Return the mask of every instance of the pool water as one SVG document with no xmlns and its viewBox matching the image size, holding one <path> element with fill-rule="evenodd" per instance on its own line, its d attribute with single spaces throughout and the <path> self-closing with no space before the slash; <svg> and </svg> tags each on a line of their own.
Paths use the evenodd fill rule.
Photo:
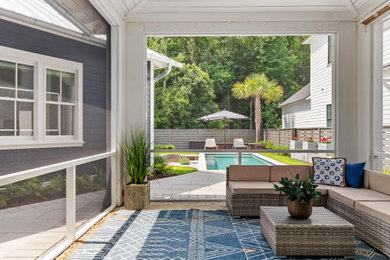
<svg viewBox="0 0 390 260">
<path fill-rule="evenodd" d="M 205 154 L 205 158 L 208 171 L 209 170 L 225 170 L 227 166 L 233 165 L 237 165 L 238 163 L 238 154 Z M 272 163 L 268 161 L 254 155 L 250 154 L 242 154 L 242 165 L 273 165 Z"/>
</svg>

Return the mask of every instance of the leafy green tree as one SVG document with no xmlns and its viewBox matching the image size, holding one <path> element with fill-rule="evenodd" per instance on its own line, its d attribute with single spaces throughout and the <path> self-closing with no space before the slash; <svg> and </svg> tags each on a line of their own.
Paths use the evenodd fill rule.
<svg viewBox="0 0 390 260">
<path fill-rule="evenodd" d="M 148 37 L 148 47 L 182 63 L 196 65 L 208 76 L 206 80 L 213 91 L 214 95 L 209 98 L 218 108 L 214 111 L 209 110 L 205 114 L 225 109 L 249 116 L 254 120 L 254 98 L 240 99 L 234 96 L 231 90 L 235 82 L 243 82 L 248 75 L 260 71 L 268 77 L 278 82 L 283 88 L 284 95 L 279 101 L 273 102 L 262 100 L 261 104 L 262 110 L 262 125 L 267 128 L 281 127 L 281 110 L 276 107 L 310 81 L 310 46 L 300 44 L 308 36 L 237 36 L 235 37 Z M 174 107 L 180 107 L 172 100 L 174 93 L 182 99 L 187 99 L 178 89 L 178 85 L 174 86 L 175 90 L 171 89 L 175 77 L 181 69 L 173 69 L 172 73 L 155 85 L 155 100 L 161 104 L 156 105 L 155 119 L 157 128 L 160 123 L 167 127 L 170 123 L 164 119 L 168 114 L 164 112 L 163 106 L 172 107 L 169 112 L 175 126 L 202 127 L 221 127 L 213 123 L 181 122 L 191 116 L 182 114 L 188 110 L 179 112 Z M 234 128 L 251 128 L 253 120 L 248 121 L 233 121 Z M 191 107 L 193 104 L 184 105 L 188 102 L 202 101 L 200 99 L 180 100 L 180 106 Z M 164 102 L 171 102 L 171 105 L 163 105 Z M 202 107 L 200 104 L 194 107 Z M 161 112 L 156 109 L 163 109 Z"/>
<path fill-rule="evenodd" d="M 211 80 L 206 72 L 202 71 L 199 67 L 194 64 L 187 64 L 181 68 L 173 71 L 167 78 L 167 87 L 163 88 L 157 84 L 155 91 L 155 128 L 165 128 L 188 129 L 209 127 L 210 128 L 223 128 L 222 122 L 212 122 L 205 124 L 196 119 L 207 114 L 213 113 L 218 111 L 218 106 L 214 101 L 215 96 Z"/>
<path fill-rule="evenodd" d="M 256 138 L 256 142 L 259 142 L 259 137 L 261 125 L 262 118 L 261 111 L 261 99 L 264 99 L 268 101 L 277 101 L 282 97 L 283 93 L 283 88 L 274 81 L 268 79 L 264 73 L 254 73 L 247 77 L 243 83 L 239 82 L 235 83 L 232 90 L 234 95 L 238 98 L 246 99 L 251 97 L 255 97 L 255 116 Z"/>
</svg>

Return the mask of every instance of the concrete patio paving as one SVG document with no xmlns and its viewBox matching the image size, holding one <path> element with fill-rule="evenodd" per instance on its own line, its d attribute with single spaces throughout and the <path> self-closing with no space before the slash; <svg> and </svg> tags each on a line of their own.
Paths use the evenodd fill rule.
<svg viewBox="0 0 390 260">
<path fill-rule="evenodd" d="M 219 200 L 224 201 L 226 193 L 226 176 L 225 171 L 199 171 L 192 173 L 171 177 L 151 181 L 151 200 L 157 201 L 174 200 Z"/>
<path fill-rule="evenodd" d="M 54 246 L 66 236 L 66 221 L 65 198 L 53 200 L 0 210 L 0 259 L 35 259 Z M 76 196 L 77 209 L 76 214 L 77 227 L 79 227 L 91 218 L 102 211 L 102 207 L 106 191 L 102 190 L 83 194 Z"/>
</svg>

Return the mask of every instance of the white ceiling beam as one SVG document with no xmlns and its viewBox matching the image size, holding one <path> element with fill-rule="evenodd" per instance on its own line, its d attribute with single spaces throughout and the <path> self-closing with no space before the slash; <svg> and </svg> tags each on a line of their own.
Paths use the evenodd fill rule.
<svg viewBox="0 0 390 260">
<path fill-rule="evenodd" d="M 315 33 L 327 34 L 336 32 L 338 27 L 339 22 L 288 22 L 197 22 L 190 23 L 186 22 L 168 22 L 162 23 L 158 22 L 152 23 L 145 23 L 144 31 L 147 35 L 154 36 L 168 35 L 169 36 L 198 36 L 196 35 L 205 36 L 247 35 L 281 35 L 290 34 L 305 35 Z"/>
<path fill-rule="evenodd" d="M 293 0 L 295 1 L 287 0 L 272 0 L 274 1 L 266 0 L 239 0 L 241 1 L 233 0 L 174 0 L 150 0 L 149 3 L 155 5 L 167 5 L 171 6 L 196 5 L 205 6 L 209 5 L 230 6 L 254 6 L 252 5 L 261 6 L 280 6 L 293 5 L 297 6 L 312 5 L 345 5 L 339 0 Z"/>
<path fill-rule="evenodd" d="M 197 13 L 163 13 L 127 14 L 127 22 L 224 22 L 260 21 L 264 22 L 271 21 L 355 21 L 354 15 L 349 12 L 348 13 L 342 12 L 293 12 L 277 12 L 273 13 L 269 12 L 247 13 L 210 13 L 201 12 Z"/>
<path fill-rule="evenodd" d="M 351 1 L 352 0 L 343 0 L 346 5 L 350 11 L 354 14 L 355 18 L 358 18 L 359 17 L 359 13 L 355 6 Z"/>
<path fill-rule="evenodd" d="M 345 5 L 339 6 L 304 6 L 297 8 L 298 7 L 288 6 L 283 7 L 279 6 L 259 6 L 247 7 L 243 6 L 239 7 L 229 6 L 224 7 L 214 6 L 205 7 L 193 6 L 160 7 L 150 6 L 149 5 L 136 12 L 137 14 L 150 13 L 255 13 L 264 12 L 275 13 L 282 12 L 291 13 L 295 13 L 298 11 L 291 11 L 294 10 L 299 10 L 299 12 L 319 12 L 319 10 L 323 10 L 326 12 L 349 12 L 349 9 Z"/>
</svg>

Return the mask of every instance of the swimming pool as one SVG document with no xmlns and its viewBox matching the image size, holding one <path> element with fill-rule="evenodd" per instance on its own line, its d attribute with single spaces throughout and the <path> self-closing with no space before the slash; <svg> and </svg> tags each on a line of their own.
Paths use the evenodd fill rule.
<svg viewBox="0 0 390 260">
<path fill-rule="evenodd" d="M 238 163 L 238 154 L 205 154 L 205 158 L 206 162 L 207 170 L 225 170 L 227 166 L 233 165 L 237 165 Z M 274 164 L 264 159 L 252 154 L 242 154 L 242 165 L 274 165 Z"/>
</svg>

